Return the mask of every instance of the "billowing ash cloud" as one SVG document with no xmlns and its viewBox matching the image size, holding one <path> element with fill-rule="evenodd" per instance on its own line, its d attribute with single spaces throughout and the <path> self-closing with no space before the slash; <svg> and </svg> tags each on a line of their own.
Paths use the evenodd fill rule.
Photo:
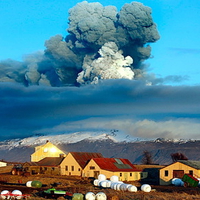
<svg viewBox="0 0 200 200">
<path fill-rule="evenodd" d="M 69 20 L 68 35 L 64 38 L 60 35 L 56 35 L 45 42 L 46 49 L 43 54 L 30 55 L 20 66 L 11 69 L 8 64 L 2 63 L 0 67 L 6 69 L 4 78 L 1 76 L 0 81 L 14 81 L 23 83 L 25 85 L 49 85 L 54 86 L 75 85 L 79 85 L 91 83 L 97 83 L 103 79 L 135 79 L 142 76 L 144 71 L 142 66 L 142 62 L 150 57 L 151 51 L 149 44 L 158 40 L 159 36 L 156 26 L 151 17 L 151 9 L 138 2 L 134 2 L 124 5 L 118 13 L 115 6 L 107 6 L 103 7 L 100 3 L 90 3 L 83 1 L 69 10 Z"/>
<path fill-rule="evenodd" d="M 99 78 L 100 79 L 118 79 L 122 78 L 129 79 L 133 79 L 134 77 L 134 73 L 129 66 L 133 63 L 133 59 L 130 56 L 124 57 L 118 49 L 117 45 L 113 42 L 108 42 L 110 43 L 105 43 L 99 51 L 100 57 L 94 60 L 90 58 L 85 57 L 83 64 L 83 71 L 79 73 L 77 80 L 77 82 L 81 84 L 88 83 L 94 83 L 94 84 L 98 83 Z"/>
</svg>

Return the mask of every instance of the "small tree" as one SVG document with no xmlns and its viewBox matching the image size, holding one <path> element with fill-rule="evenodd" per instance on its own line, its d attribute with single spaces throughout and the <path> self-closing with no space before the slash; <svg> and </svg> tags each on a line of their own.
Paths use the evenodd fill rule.
<svg viewBox="0 0 200 200">
<path fill-rule="evenodd" d="M 143 153 L 142 164 L 144 164 L 148 165 L 153 164 L 153 161 L 152 156 L 150 152 L 145 150 Z"/>
<path fill-rule="evenodd" d="M 177 162 L 179 160 L 188 160 L 188 158 L 182 153 L 176 152 L 178 153 L 172 153 L 171 156 L 173 162 Z"/>
</svg>

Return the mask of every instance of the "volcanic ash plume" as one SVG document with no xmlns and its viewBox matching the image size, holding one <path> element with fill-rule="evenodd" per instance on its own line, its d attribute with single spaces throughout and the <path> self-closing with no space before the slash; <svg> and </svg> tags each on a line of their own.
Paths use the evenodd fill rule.
<svg viewBox="0 0 200 200">
<path fill-rule="evenodd" d="M 101 79 L 123 79 L 121 78 L 129 79 L 133 79 L 134 77 L 134 73 L 131 69 L 130 67 L 126 67 L 126 66 L 130 66 L 133 62 L 133 60 L 130 56 L 124 57 L 120 51 L 118 49 L 117 45 L 113 42 L 108 42 L 110 43 L 105 43 L 99 51 L 100 56 L 99 58 L 92 61 L 92 59 L 85 57 L 83 64 L 83 71 L 79 73 L 77 80 L 78 83 L 83 84 L 88 83 L 97 84 L 100 78 Z"/>
<path fill-rule="evenodd" d="M 156 26 L 151 17 L 151 9 L 138 2 L 134 2 L 124 5 L 118 13 L 116 6 L 103 6 L 99 3 L 90 3 L 83 1 L 69 10 L 69 20 L 68 35 L 64 38 L 60 35 L 56 35 L 45 42 L 46 49 L 43 55 L 33 61 L 27 60 L 21 65 L 23 66 L 24 78 L 20 72 L 20 78 L 15 78 L 15 80 L 23 80 L 28 85 L 37 84 L 35 85 L 48 84 L 52 86 L 58 86 L 84 84 L 97 83 L 102 79 L 119 79 L 123 78 L 130 79 L 138 78 L 143 76 L 144 71 L 142 62 L 149 58 L 151 54 L 151 48 L 148 44 L 159 40 L 159 35 Z M 27 69 L 24 70 L 25 65 Z M 11 74 L 18 74 L 9 72 Z"/>
</svg>

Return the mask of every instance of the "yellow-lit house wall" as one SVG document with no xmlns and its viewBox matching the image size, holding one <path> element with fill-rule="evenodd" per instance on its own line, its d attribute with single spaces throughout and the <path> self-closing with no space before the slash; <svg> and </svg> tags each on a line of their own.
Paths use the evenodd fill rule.
<svg viewBox="0 0 200 200">
<path fill-rule="evenodd" d="M 71 153 L 68 153 L 60 165 L 61 173 L 61 175 L 79 176 L 83 175 L 82 174 L 82 169 L 81 167 L 72 155 Z"/>
<path fill-rule="evenodd" d="M 108 180 L 110 177 L 114 175 L 118 176 L 120 181 L 133 181 L 140 180 L 141 178 L 141 172 L 136 171 L 119 171 L 115 172 L 106 170 L 100 168 L 92 158 L 88 164 L 87 164 L 83 170 L 83 177 L 91 177 L 98 178 L 99 173 L 100 174 L 104 174 Z"/>
<path fill-rule="evenodd" d="M 174 163 L 161 169 L 160 170 L 160 185 L 170 185 L 173 178 L 180 178 L 182 177 L 177 177 L 176 174 L 187 174 L 191 173 L 196 177 L 200 177 L 200 170 L 198 170 L 194 168 L 179 162 L 175 162 L 177 163 Z"/>
<path fill-rule="evenodd" d="M 31 156 L 31 162 L 37 162 L 46 157 L 60 157 L 60 155 L 64 155 L 65 153 L 59 149 L 54 145 L 50 142 L 47 142 L 46 144 L 39 146 L 35 147 L 35 151 Z"/>
<path fill-rule="evenodd" d="M 0 161 L 0 167 L 4 167 L 7 166 L 7 163 L 2 161 Z"/>
</svg>

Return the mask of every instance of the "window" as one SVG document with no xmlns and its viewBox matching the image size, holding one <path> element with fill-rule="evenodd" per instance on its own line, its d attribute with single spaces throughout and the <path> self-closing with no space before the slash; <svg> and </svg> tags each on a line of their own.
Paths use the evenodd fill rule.
<svg viewBox="0 0 200 200">
<path fill-rule="evenodd" d="M 71 171 L 74 171 L 74 166 L 71 166 Z"/>
<path fill-rule="evenodd" d="M 130 177 L 132 177 L 132 173 L 130 173 Z"/>
<path fill-rule="evenodd" d="M 193 170 L 189 170 L 189 174 L 193 176 Z"/>
<path fill-rule="evenodd" d="M 120 177 L 122 177 L 122 173 L 120 173 Z"/>
<path fill-rule="evenodd" d="M 167 176 L 169 175 L 168 170 L 165 170 L 164 172 L 166 177 Z"/>
<path fill-rule="evenodd" d="M 79 169 L 78 167 L 78 171 L 81 171 L 80 167 Z"/>
<path fill-rule="evenodd" d="M 94 170 L 96 168 L 94 166 L 90 166 L 90 170 Z"/>
<path fill-rule="evenodd" d="M 68 171 L 68 166 L 65 166 L 65 170 Z"/>
</svg>

